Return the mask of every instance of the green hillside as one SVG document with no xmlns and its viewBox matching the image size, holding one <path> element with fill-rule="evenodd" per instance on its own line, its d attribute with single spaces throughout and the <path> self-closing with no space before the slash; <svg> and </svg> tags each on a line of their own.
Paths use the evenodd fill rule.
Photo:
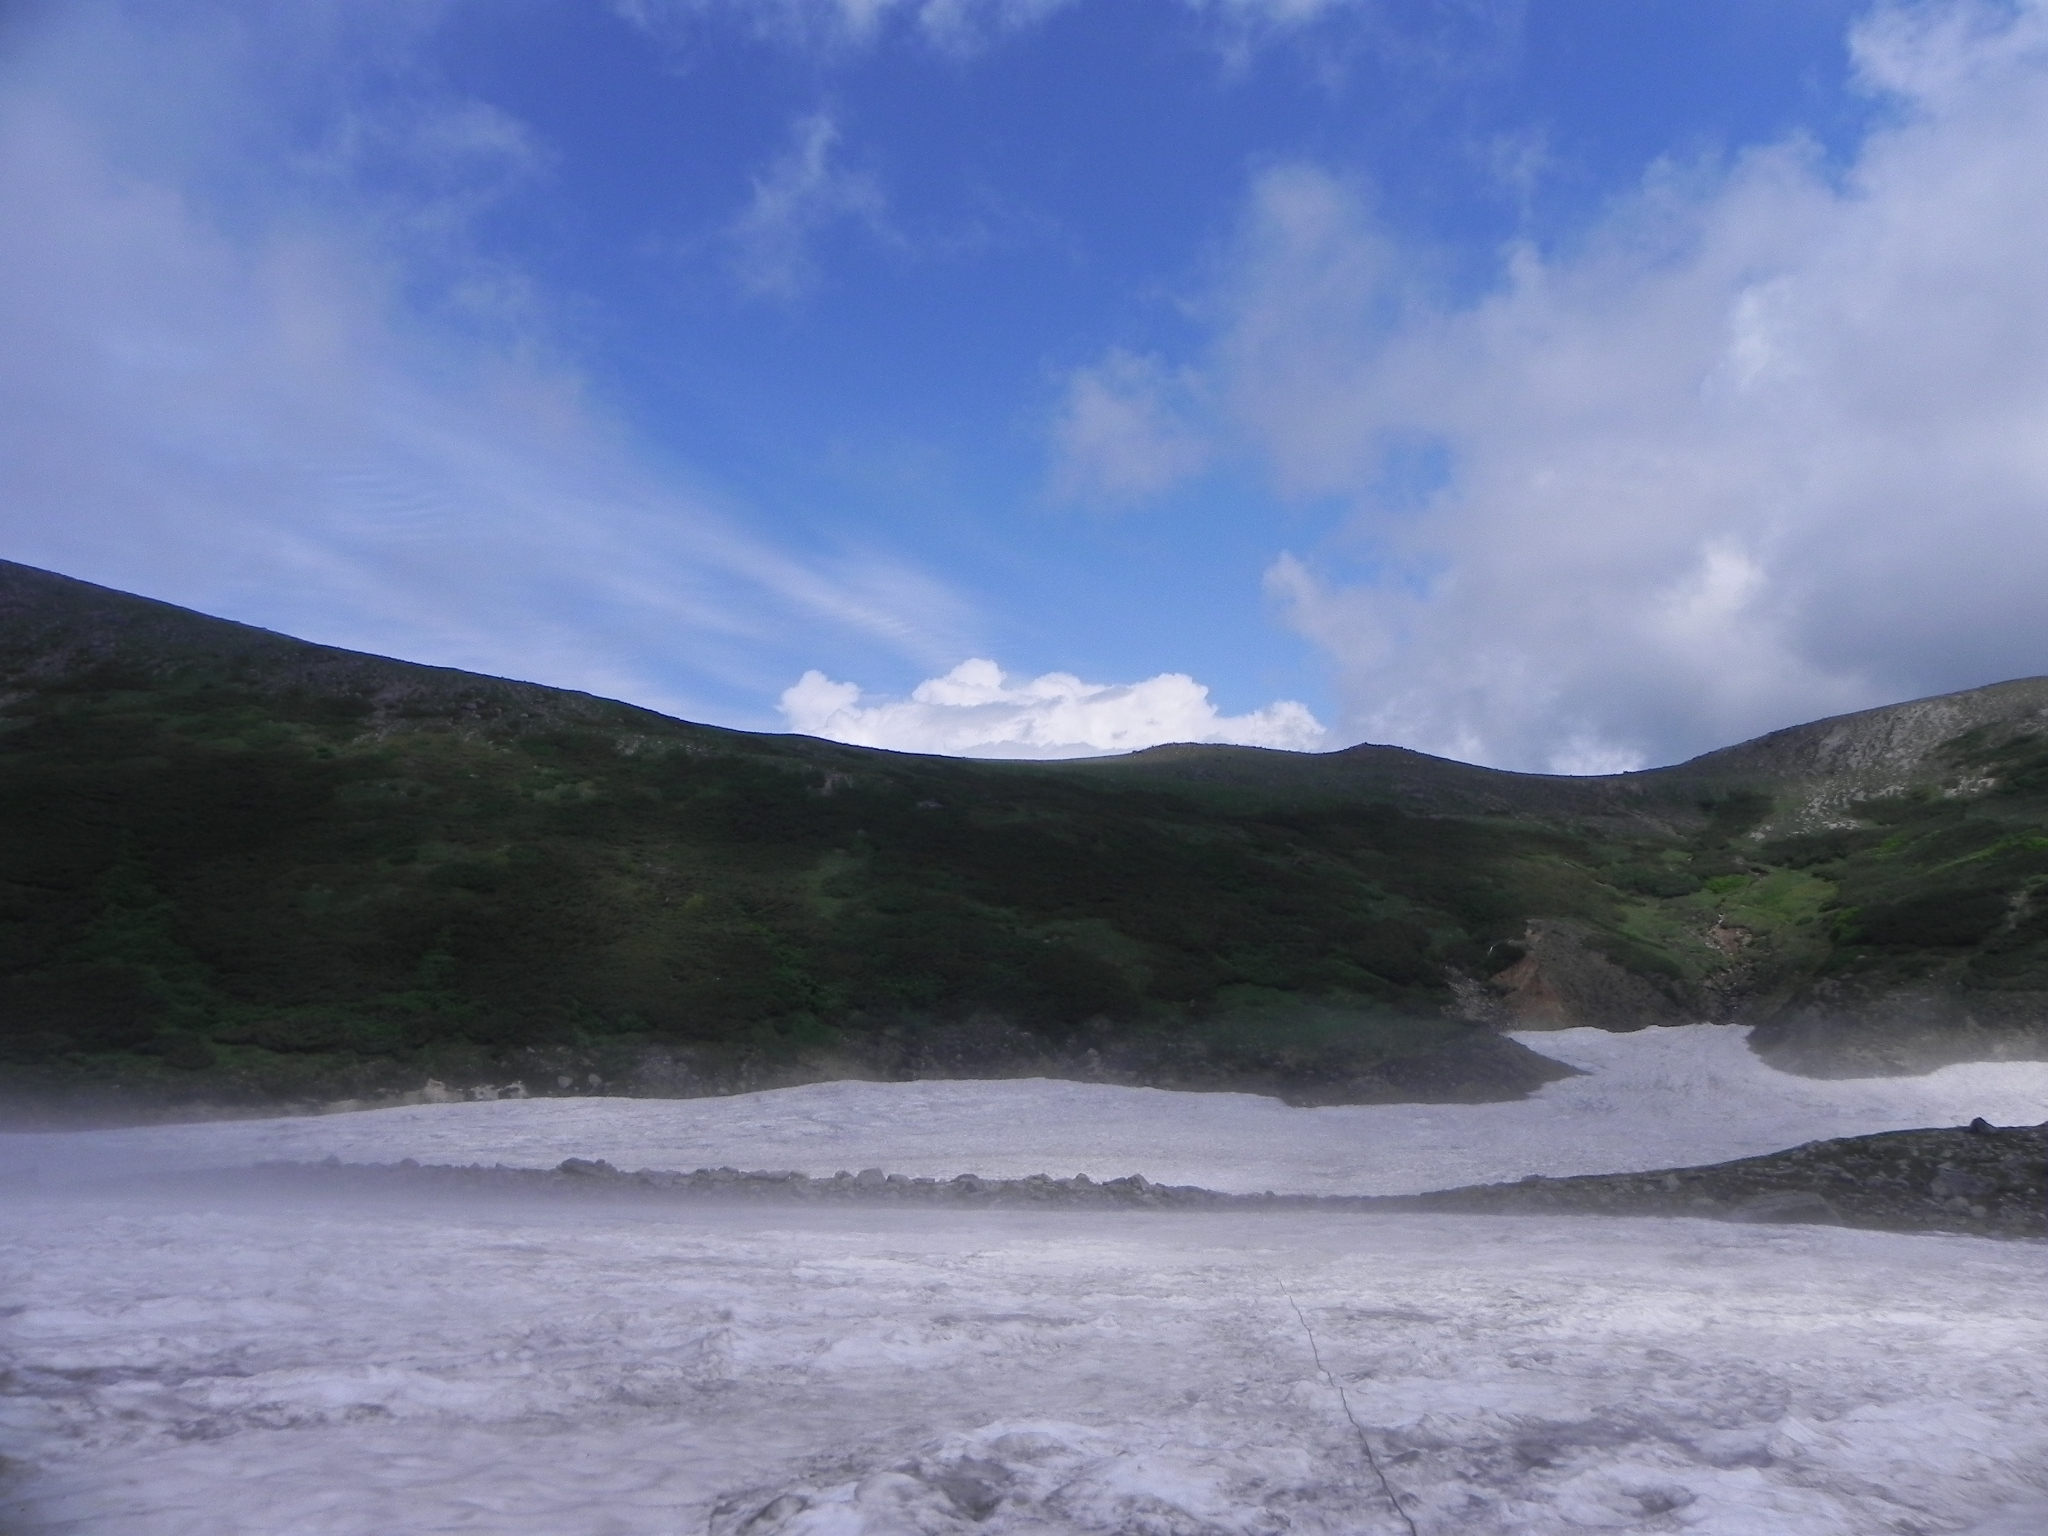
<svg viewBox="0 0 2048 1536">
<path fill-rule="evenodd" d="M 1305 1101 L 1508 1095 L 1544 1079 L 1547 1064 L 1495 1036 L 1487 1024 L 1752 1016 L 1773 1048 L 1808 1068 L 2036 1049 L 2048 994 L 2048 682 L 2016 684 L 1789 731 L 1676 768 L 1594 780 L 1511 775 L 1376 746 L 1319 756 L 1194 746 L 1067 764 L 963 763 L 701 727 L 578 694 L 335 651 L 12 565 L 0 565 L 0 1065 L 16 1092 L 124 1102 L 262 1102 L 513 1081 L 544 1090 L 697 1092 L 833 1075 L 1053 1071 L 1108 1080 L 1261 1088 Z"/>
</svg>

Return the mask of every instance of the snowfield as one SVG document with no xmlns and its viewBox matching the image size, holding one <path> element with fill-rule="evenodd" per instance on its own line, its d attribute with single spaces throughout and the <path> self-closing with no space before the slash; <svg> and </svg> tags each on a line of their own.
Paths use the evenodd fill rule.
<svg viewBox="0 0 2048 1536">
<path fill-rule="evenodd" d="M 1406 1533 L 1372 1467 L 1377 1460 L 1418 1533 L 1683 1531 L 1725 1536 L 1846 1536 L 1963 1530 L 2007 1507 L 2013 1532 L 2039 1536 L 2048 1454 L 2048 1280 L 2038 1246 L 1815 1229 L 1596 1219 L 689 1209 L 674 1213 L 384 1203 L 288 1212 L 223 1199 L 177 1206 L 86 1200 L 18 1205 L 5 1214 L 12 1371 L 8 1439 L 31 1463 L 0 1528 L 113 1536 L 373 1536 L 460 1531 L 554 1536 L 897 1536 L 902 1533 L 1164 1536 Z"/>
<path fill-rule="evenodd" d="M 1364 1193 L 1735 1156 L 1826 1135 L 1963 1119 L 2040 1120 L 2048 1070 L 2032 1065 L 1956 1068 L 1926 1079 L 1812 1084 L 1755 1065 L 1732 1030 L 1528 1037 L 1591 1072 L 1520 1104 L 1295 1111 L 1261 1100 L 1040 1083 L 847 1085 L 688 1103 L 578 1100 L 432 1106 L 322 1118 L 7 1138 L 0 1166 L 46 1170 L 0 1188 L 0 1330 L 9 1359 L 0 1406 L 11 1464 L 0 1529 L 37 1536 L 402 1536 L 443 1531 L 543 1536 L 1282 1536 L 1540 1536 L 1592 1530 L 1744 1536 L 2039 1536 L 2048 1529 L 2048 1250 L 2036 1244 L 1700 1221 L 1243 1211 L 962 1210 L 341 1195 L 289 1203 L 228 1182 L 157 1194 L 88 1177 L 293 1157 L 547 1164 L 573 1154 L 655 1166 L 885 1167 L 911 1173 L 1130 1172 L 1221 1187 Z"/>
<path fill-rule="evenodd" d="M 1984 1063 L 1949 1067 L 1925 1077 L 1822 1081 L 1775 1072 L 1746 1048 L 1746 1029 L 1694 1024 L 1621 1035 L 1590 1028 L 1516 1035 L 1517 1040 L 1588 1074 L 1546 1085 L 1527 1100 L 1493 1104 L 1290 1107 L 1275 1099 L 1243 1094 L 1196 1094 L 1046 1080 L 830 1083 L 730 1097 L 685 1100 L 545 1099 L 414 1106 L 337 1115 L 176 1125 L 107 1132 L 0 1135 L 0 1177 L 34 1168 L 43 1184 L 135 1172 L 241 1167 L 263 1160 L 394 1162 L 552 1166 L 568 1155 L 605 1159 L 624 1169 L 723 1166 L 793 1170 L 820 1177 L 873 1165 L 910 1176 L 1143 1175 L 1239 1193 L 1399 1194 L 1538 1174 L 1564 1176 L 1715 1162 L 1783 1149 L 1811 1139 L 1985 1119 L 2005 1125 L 2048 1120 L 2048 1063 Z"/>
</svg>

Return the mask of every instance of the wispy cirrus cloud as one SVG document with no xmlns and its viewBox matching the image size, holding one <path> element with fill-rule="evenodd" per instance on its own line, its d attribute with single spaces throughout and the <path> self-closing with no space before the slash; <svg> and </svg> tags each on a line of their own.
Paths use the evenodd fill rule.
<svg viewBox="0 0 2048 1536">
<path fill-rule="evenodd" d="M 1033 24 L 1081 0 L 613 0 L 616 13 L 656 36 L 686 40 L 692 28 L 712 22 L 741 21 L 761 37 L 789 46 L 831 50 L 864 47 L 897 30 L 948 50 L 972 49 Z"/>
<path fill-rule="evenodd" d="M 686 40 L 692 28 L 716 21 L 743 20 L 760 36 L 790 46 L 829 50 L 866 47 L 892 35 L 905 35 L 949 52 L 973 52 L 1041 23 L 1058 13 L 1089 4 L 1115 4 L 1119 0 L 613 0 L 614 12 L 653 34 Z M 1493 34 L 1512 27 L 1520 6 L 1479 3 L 1444 7 L 1444 17 L 1404 17 L 1384 0 L 1178 0 L 1182 11 L 1212 26 L 1234 46 L 1299 32 L 1316 24 L 1347 17 L 1399 23 L 1376 29 L 1386 37 L 1402 37 L 1409 52 L 1421 33 L 1452 28 L 1467 45 L 1476 30 Z"/>
<path fill-rule="evenodd" d="M 757 297 L 795 301 L 817 288 L 821 272 L 813 254 L 814 242 L 837 224 L 851 223 L 887 245 L 903 244 L 887 221 L 887 199 L 875 175 L 839 163 L 840 131 L 831 116 L 823 112 L 806 115 L 793 124 L 789 146 L 754 180 L 751 202 L 725 231 L 732 253 L 732 273 L 745 291 Z"/>
<path fill-rule="evenodd" d="M 304 99 L 271 81 L 259 8 L 235 26 L 183 34 L 160 14 L 113 7 L 58 13 L 6 62 L 0 88 L 0 356 L 0 530 L 9 557 L 325 641 L 594 690 L 688 713 L 765 726 L 761 705 L 806 656 L 852 649 L 927 665 L 959 650 L 972 619 L 961 597 L 924 571 L 874 550 L 791 550 L 752 531 L 735 508 L 645 459 L 555 347 L 517 272 L 483 257 L 466 236 L 464 211 L 545 169 L 545 155 L 514 119 L 410 80 L 325 114 L 319 135 L 294 140 L 276 116 Z M 320 74 L 319 38 L 294 33 L 296 66 Z M 169 49 L 204 63 L 186 76 L 149 67 Z"/>
</svg>

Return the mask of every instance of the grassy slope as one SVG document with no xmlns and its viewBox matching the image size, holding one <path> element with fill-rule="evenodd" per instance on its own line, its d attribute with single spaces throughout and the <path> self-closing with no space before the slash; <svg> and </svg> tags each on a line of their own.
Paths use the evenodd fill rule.
<svg viewBox="0 0 2048 1536">
<path fill-rule="evenodd" d="M 416 1085 L 427 1072 L 469 1080 L 631 1074 L 642 1086 L 705 1087 L 844 1071 L 1090 1069 L 1131 1080 L 1270 1086 L 1306 1097 L 1380 1097 L 1431 1077 L 1382 1065 L 1470 1055 L 1471 1030 L 1450 1016 L 1455 983 L 1501 971 L 1538 918 L 1559 922 L 1685 1008 L 1732 1008 L 1761 997 L 1787 1018 L 1821 1018 L 1831 997 L 1928 985 L 2015 1000 L 2048 983 L 2035 891 L 2048 871 L 2043 763 L 1994 725 L 1980 726 L 1934 767 L 1997 780 L 1990 794 L 1881 801 L 1860 829 L 1765 840 L 1798 794 L 1721 769 L 1587 781 L 1508 775 L 1375 747 L 1315 759 L 1235 749 L 1168 749 L 1108 763 L 970 764 L 698 727 L 585 696 L 327 650 L 24 569 L 0 569 L 0 1054 L 14 1083 L 116 1083 L 142 1093 L 262 1097 Z"/>
</svg>

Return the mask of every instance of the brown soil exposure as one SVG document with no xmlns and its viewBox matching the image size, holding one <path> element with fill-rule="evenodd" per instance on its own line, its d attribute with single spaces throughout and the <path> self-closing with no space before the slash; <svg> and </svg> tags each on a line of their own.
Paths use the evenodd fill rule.
<svg viewBox="0 0 2048 1536">
<path fill-rule="evenodd" d="M 1553 1179 L 1532 1176 L 1518 1183 L 1470 1187 L 1422 1195 L 1405 1202 L 1421 1209 L 1481 1213 L 1570 1213 L 1707 1217 L 1758 1223 L 1812 1223 L 1897 1231 L 1936 1231 L 2033 1238 L 2048 1236 L 2048 1125 L 2000 1129 L 1978 1121 L 1971 1128 L 1911 1130 L 1808 1143 L 1786 1151 L 1697 1168 Z"/>
<path fill-rule="evenodd" d="M 1528 923 L 1523 957 L 1490 979 L 1490 986 L 1500 994 L 1496 1016 L 1509 1027 L 1527 1030 L 1590 1026 L 1623 1031 L 1686 1020 L 1685 1012 L 1650 981 L 1617 965 L 1588 944 L 1584 932 L 1568 922 L 1538 919 Z"/>
</svg>

